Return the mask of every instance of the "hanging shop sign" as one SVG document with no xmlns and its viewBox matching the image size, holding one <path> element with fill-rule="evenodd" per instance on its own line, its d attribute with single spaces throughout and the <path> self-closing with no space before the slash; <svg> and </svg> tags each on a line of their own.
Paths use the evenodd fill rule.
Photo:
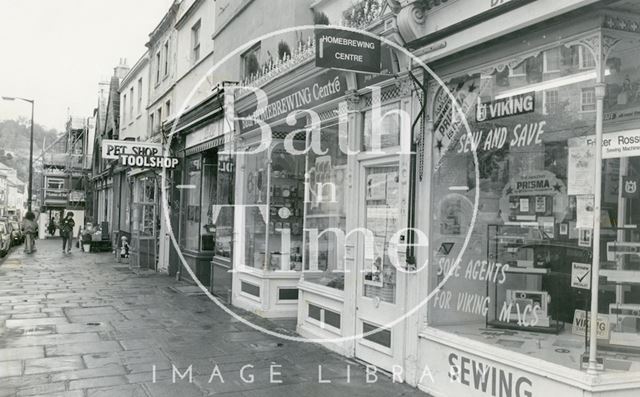
<svg viewBox="0 0 640 397">
<path fill-rule="evenodd" d="M 159 143 L 151 143 L 130 141 L 104 140 L 102 143 L 102 155 L 103 159 L 117 159 L 121 165 L 136 168 L 166 168 L 173 169 L 178 165 L 179 159 L 162 155 L 162 145 Z"/>
<path fill-rule="evenodd" d="M 268 104 L 263 108 L 257 110 L 257 104 L 244 111 L 238 112 L 238 116 L 241 134 L 250 131 L 258 127 L 258 121 L 264 122 L 270 124 L 281 120 L 285 118 L 293 112 L 300 110 L 309 110 L 319 105 L 339 98 L 343 96 L 347 89 L 347 84 L 345 74 L 339 71 L 331 70 L 307 80 L 277 95 L 268 95 Z"/>
<path fill-rule="evenodd" d="M 381 73 L 381 45 L 380 40 L 358 32 L 329 28 L 318 28 L 315 32 L 315 47 L 316 49 L 315 60 L 316 67 L 338 69 L 366 73 Z"/>
<path fill-rule="evenodd" d="M 146 156 L 157 155 L 158 153 L 162 153 L 162 144 L 158 143 L 139 142 L 133 141 L 111 140 L 102 140 L 102 159 L 117 160 L 123 155 Z"/>
</svg>

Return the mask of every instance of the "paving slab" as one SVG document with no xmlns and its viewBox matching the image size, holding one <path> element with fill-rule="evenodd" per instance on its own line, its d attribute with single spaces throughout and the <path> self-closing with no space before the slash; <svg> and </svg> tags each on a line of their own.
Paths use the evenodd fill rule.
<svg viewBox="0 0 640 397">
<path fill-rule="evenodd" d="M 84 254 L 76 252 L 68 257 L 58 253 L 59 241 L 40 241 L 37 254 L 27 257 L 16 249 L 0 266 L 0 397 L 8 396 L 159 397 L 192 396 L 253 397 L 290 395 L 331 397 L 336 396 L 364 397 L 425 395 L 412 387 L 394 384 L 383 375 L 375 386 L 365 384 L 363 367 L 317 345 L 285 341 L 260 333 L 230 317 L 205 297 L 192 293 L 193 287 L 168 276 L 151 272 L 140 274 L 132 272 L 122 264 L 115 263 L 111 254 Z M 285 329 L 290 333 L 295 326 L 295 320 L 273 322 L 239 310 L 244 317 L 271 329 Z M 193 382 L 178 377 L 174 383 L 174 367 L 183 372 L 192 365 Z M 319 363 L 323 365 L 322 379 L 330 380 L 331 384 L 317 384 Z M 283 366 L 275 368 L 277 384 L 271 381 L 270 367 L 275 364 Z M 253 382 L 248 382 L 239 375 L 244 366 L 246 376 L 253 375 Z M 352 381 L 348 383 L 345 374 L 347 365 L 351 365 Z M 223 380 L 211 375 L 217 364 Z"/>
<path fill-rule="evenodd" d="M 59 357 L 52 357 L 37 359 L 25 360 L 25 374 L 29 374 L 50 373 L 80 369 L 85 368 L 81 356 L 61 356 Z"/>
</svg>

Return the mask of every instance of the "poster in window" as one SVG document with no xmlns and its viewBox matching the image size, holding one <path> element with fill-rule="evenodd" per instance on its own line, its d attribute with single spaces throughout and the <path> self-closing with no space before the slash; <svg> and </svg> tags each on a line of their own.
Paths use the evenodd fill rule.
<svg viewBox="0 0 640 397">
<path fill-rule="evenodd" d="M 366 200 L 371 201 L 384 201 L 386 198 L 386 192 L 387 174 L 372 174 L 367 176 L 366 189 Z"/>
<path fill-rule="evenodd" d="M 546 196 L 536 196 L 535 199 L 535 212 L 538 213 L 545 213 L 546 211 Z"/>
<path fill-rule="evenodd" d="M 568 224 L 566 223 L 561 223 L 559 227 L 559 234 L 562 236 L 567 236 L 568 234 Z"/>
<path fill-rule="evenodd" d="M 519 204 L 520 212 L 524 213 L 528 213 L 530 209 L 529 208 L 529 198 L 527 197 L 525 198 L 520 198 L 519 200 Z"/>
<path fill-rule="evenodd" d="M 555 218 L 553 217 L 542 217 L 542 216 L 538 218 L 538 223 L 542 230 L 546 235 L 547 237 L 551 239 L 555 238 Z"/>
<path fill-rule="evenodd" d="M 568 167 L 567 190 L 568 195 L 589 195 L 594 193 L 594 180 L 595 162 L 594 143 L 590 140 L 584 137 L 570 139 L 568 143 Z"/>
<path fill-rule="evenodd" d="M 373 260 L 366 261 L 364 277 L 364 284 L 372 286 L 381 287 L 383 286 L 383 273 L 384 261 L 385 243 L 385 239 L 378 236 L 374 238 L 373 245 Z"/>
<path fill-rule="evenodd" d="M 576 214 L 577 222 L 576 227 L 579 229 L 589 229 L 593 228 L 594 220 L 594 200 L 593 196 L 589 195 L 585 195 L 581 196 L 576 196 Z"/>
</svg>

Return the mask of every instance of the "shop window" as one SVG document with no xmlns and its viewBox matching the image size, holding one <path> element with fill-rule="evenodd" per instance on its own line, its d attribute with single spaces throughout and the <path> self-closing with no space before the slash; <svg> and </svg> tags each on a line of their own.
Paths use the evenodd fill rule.
<svg viewBox="0 0 640 397">
<path fill-rule="evenodd" d="M 582 88 L 581 93 L 581 108 L 580 106 L 582 112 L 592 112 L 596 110 L 595 88 Z"/>
<path fill-rule="evenodd" d="M 292 155 L 286 151 L 281 141 L 276 141 L 269 150 L 262 150 L 255 154 L 241 156 L 244 160 L 244 176 L 243 199 L 245 213 L 244 236 L 244 265 L 272 271 L 302 271 L 302 235 L 304 188 L 304 155 Z"/>
<path fill-rule="evenodd" d="M 393 103 L 381 106 L 379 110 L 379 114 L 382 118 L 381 123 L 376 130 L 372 124 L 373 118 L 373 110 L 365 111 L 364 118 L 363 151 L 374 151 L 398 146 L 400 142 L 401 119 L 399 102 Z"/>
<path fill-rule="evenodd" d="M 486 340 L 483 334 L 488 326 L 549 335 L 560 345 L 581 338 L 571 332 L 575 311 L 584 309 L 586 295 L 570 286 L 572 263 L 590 262 L 591 249 L 579 244 L 586 244 L 587 234 L 578 232 L 585 205 L 580 195 L 586 194 L 593 172 L 580 171 L 585 163 L 579 160 L 583 152 L 575 152 L 572 139 L 591 135 L 595 129 L 595 77 L 580 69 L 579 46 L 561 46 L 524 59 L 511 72 L 511 77 L 527 75 L 524 79 L 512 78 L 505 85 L 503 65 L 511 62 L 507 59 L 491 73 L 477 74 L 464 72 L 447 82 L 466 117 L 470 130 L 453 120 L 450 112 L 440 112 L 451 106 L 449 97 L 434 85 L 432 107 L 434 127 L 432 155 L 433 164 L 430 245 L 431 289 L 445 282 L 428 311 L 430 325 L 499 347 L 530 354 L 522 340 L 512 344 Z M 532 354 L 546 360 L 550 358 L 546 352 Z M 584 348 L 572 357 L 577 361 Z M 480 61 L 485 65 L 486 57 L 483 51 Z M 477 173 L 473 150 L 478 158 Z"/>
<path fill-rule="evenodd" d="M 366 322 L 362 322 L 362 330 L 363 334 L 365 334 L 373 331 L 377 331 L 377 332 L 364 336 L 363 339 L 364 339 L 382 346 L 389 348 L 391 348 L 391 331 L 386 329 L 381 329 L 377 326 Z"/>
<path fill-rule="evenodd" d="M 217 187 L 216 204 L 213 208 L 212 221 L 215 226 L 215 257 L 231 260 L 232 256 L 233 244 L 234 201 L 235 179 L 235 162 L 232 156 L 218 154 Z"/>
<path fill-rule="evenodd" d="M 340 242 L 337 230 L 346 233 L 346 189 L 347 157 L 340 148 L 337 124 L 322 127 L 321 140 L 321 150 L 327 150 L 326 154 L 319 155 L 314 151 L 310 151 L 307 156 L 307 172 L 310 179 L 307 187 L 310 197 L 306 204 L 305 225 L 305 280 L 340 290 L 344 290 L 344 248 L 345 242 Z"/>
<path fill-rule="evenodd" d="M 134 210 L 136 211 L 134 215 L 134 231 L 136 231 L 142 236 L 154 236 L 156 231 L 157 219 L 155 198 L 156 196 L 156 187 L 155 178 L 146 176 L 137 179 L 134 190 Z"/>
<path fill-rule="evenodd" d="M 183 249 L 194 251 L 198 251 L 200 248 L 199 244 L 200 238 L 200 221 L 201 217 L 200 202 L 202 175 L 202 159 L 200 153 L 199 154 L 186 158 L 184 170 L 184 182 L 182 188 L 182 210 L 180 234 L 181 245 Z"/>
<path fill-rule="evenodd" d="M 215 238 L 216 224 L 213 218 L 214 205 L 217 200 L 217 174 L 218 166 L 217 151 L 211 150 L 203 153 L 202 160 L 202 195 L 200 219 L 202 223 L 202 227 L 200 233 L 200 251 L 213 251 Z"/>
</svg>

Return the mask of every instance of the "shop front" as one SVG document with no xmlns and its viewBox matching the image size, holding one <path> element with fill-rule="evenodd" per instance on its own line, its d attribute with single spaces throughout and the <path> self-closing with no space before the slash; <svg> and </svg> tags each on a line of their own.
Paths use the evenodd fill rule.
<svg viewBox="0 0 640 397">
<path fill-rule="evenodd" d="M 430 263 L 419 296 L 431 296 L 418 337 L 417 386 L 433 395 L 506 396 L 539 396 L 548 393 L 566 396 L 603 395 L 630 396 L 639 393 L 640 334 L 637 250 L 639 246 L 637 188 L 640 141 L 637 87 L 640 76 L 640 7 L 632 15 L 626 2 L 626 15 L 619 14 L 620 9 L 596 7 L 556 18 L 430 64 L 446 84 L 448 92 L 435 82 L 428 87 L 428 125 L 424 156 L 429 159 L 419 186 L 417 202 L 431 204 L 423 210 L 418 210 L 418 228 L 429 231 L 430 245 L 417 260 Z M 602 160 L 598 157 L 597 137 L 602 137 Z M 590 327 L 593 310 L 598 310 L 596 326 Z"/>
<path fill-rule="evenodd" d="M 229 143 L 231 138 L 230 129 L 226 127 L 219 98 L 217 94 L 181 117 L 177 126 L 177 133 L 184 137 L 184 146 L 181 157 L 182 182 L 172 187 L 180 198 L 171 202 L 172 211 L 179 211 L 178 230 L 178 242 L 187 264 L 201 283 L 209 287 L 212 292 L 223 297 L 231 288 L 229 272 L 230 267 L 233 213 L 230 209 L 234 199 L 234 158 L 224 153 L 225 145 Z"/>
</svg>

